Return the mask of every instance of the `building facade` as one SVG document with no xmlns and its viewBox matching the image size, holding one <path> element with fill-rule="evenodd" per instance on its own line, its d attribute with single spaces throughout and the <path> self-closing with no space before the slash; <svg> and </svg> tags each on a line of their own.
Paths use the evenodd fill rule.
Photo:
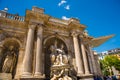
<svg viewBox="0 0 120 80">
<path fill-rule="evenodd" d="M 112 55 L 118 57 L 120 60 L 120 48 L 115 48 L 117 49 L 113 49 L 105 51 L 104 51 L 98 54 L 100 60 L 101 59 L 102 60 L 105 56 L 110 55 Z"/>
<path fill-rule="evenodd" d="M 32 80 L 44 80 L 42 79 L 49 80 L 79 80 L 93 80 L 93 76 L 98 75 L 97 70 L 96 72 L 98 66 L 96 66 L 94 52 L 90 48 L 98 46 L 113 36 L 111 35 L 98 38 L 94 38 L 88 35 L 88 33 L 84 31 L 86 27 L 80 23 L 78 19 L 72 18 L 69 20 L 63 20 L 51 17 L 51 16 L 44 14 L 44 9 L 33 7 L 32 10 L 27 10 L 26 12 L 26 16 L 24 17 L 20 16 L 17 14 L 10 14 L 5 11 L 6 10 L 0 11 L 0 79 L 9 79 Z"/>
</svg>

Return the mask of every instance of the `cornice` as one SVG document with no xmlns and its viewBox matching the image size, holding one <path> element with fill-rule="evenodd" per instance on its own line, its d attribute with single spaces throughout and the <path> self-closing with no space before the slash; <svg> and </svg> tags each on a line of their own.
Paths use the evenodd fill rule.
<svg viewBox="0 0 120 80">
<path fill-rule="evenodd" d="M 28 22 L 32 19 L 35 20 L 42 21 L 46 23 L 47 23 L 50 17 L 50 16 L 40 13 L 28 10 L 26 12 L 26 16 L 25 21 Z"/>
<path fill-rule="evenodd" d="M 51 17 L 49 19 L 50 22 L 58 23 L 59 24 L 68 25 L 70 23 L 66 20 L 63 20 Z"/>
<path fill-rule="evenodd" d="M 8 25 L 13 26 L 19 28 L 17 27 L 24 28 L 25 28 L 25 22 L 17 21 L 18 20 L 13 20 L 6 18 L 1 18 L 0 16 L 0 26 L 1 24 L 4 25 Z"/>
<path fill-rule="evenodd" d="M 4 29 L 4 31 L 8 31 L 15 32 L 23 34 L 26 33 L 27 29 L 27 28 L 13 27 L 15 26 L 9 25 L 0 25 L 0 29 L 3 31 Z"/>
</svg>

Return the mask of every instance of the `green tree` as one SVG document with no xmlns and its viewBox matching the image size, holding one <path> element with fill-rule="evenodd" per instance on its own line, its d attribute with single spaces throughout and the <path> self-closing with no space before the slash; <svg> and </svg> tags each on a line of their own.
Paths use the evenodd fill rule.
<svg viewBox="0 0 120 80">
<path fill-rule="evenodd" d="M 112 75 L 112 69 L 111 69 L 113 65 L 116 69 L 117 70 L 119 70 L 120 72 L 120 59 L 119 61 L 118 57 L 112 55 L 108 55 L 106 56 L 105 56 L 103 60 L 100 60 L 101 68 L 104 75 Z"/>
<path fill-rule="evenodd" d="M 118 70 L 120 71 L 120 61 L 117 56 L 109 55 L 107 56 L 105 56 L 104 60 L 107 62 L 108 66 L 112 67 L 113 66 Z"/>
</svg>

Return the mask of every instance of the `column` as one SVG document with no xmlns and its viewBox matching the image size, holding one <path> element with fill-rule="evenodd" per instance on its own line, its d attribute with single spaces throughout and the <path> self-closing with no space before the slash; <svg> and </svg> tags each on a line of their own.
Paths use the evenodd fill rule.
<svg viewBox="0 0 120 80">
<path fill-rule="evenodd" d="M 89 49 L 89 45 L 88 43 L 87 48 L 88 60 L 90 70 L 90 74 L 93 74 L 93 66 L 92 68 L 93 64 L 92 66 L 91 54 Z"/>
<path fill-rule="evenodd" d="M 93 73 L 96 74 L 97 72 L 96 68 L 94 55 L 94 51 L 92 51 L 91 47 L 89 47 L 91 58 L 93 70 Z"/>
<path fill-rule="evenodd" d="M 74 45 L 75 56 L 77 69 L 77 74 L 79 75 L 83 74 L 83 70 L 82 59 L 81 57 L 79 45 L 77 36 L 79 35 L 76 33 L 72 33 Z"/>
<path fill-rule="evenodd" d="M 16 72 L 15 79 L 18 79 L 22 73 L 23 71 L 23 62 L 22 64 L 23 60 L 24 52 L 25 49 L 23 48 L 19 48 L 19 52 L 18 59 Z"/>
<path fill-rule="evenodd" d="M 37 39 L 37 43 L 36 56 L 36 61 L 35 72 L 35 76 L 41 77 L 41 75 L 42 77 L 44 73 L 43 72 L 43 63 L 44 65 L 43 60 L 43 58 L 42 54 L 43 56 L 42 49 L 42 37 L 43 29 L 41 24 L 40 26 L 38 26 Z"/>
<path fill-rule="evenodd" d="M 0 62 L 1 64 L 3 53 L 2 54 L 3 48 L 3 47 L 4 46 L 0 45 Z M 1 66 L 0 66 L 1 69 L 3 67 Z"/>
<path fill-rule="evenodd" d="M 35 25 L 29 25 L 29 29 L 27 37 L 26 48 L 23 62 L 23 68 L 24 68 L 23 72 L 23 76 L 30 75 L 32 74 L 32 57 L 33 43 L 34 37 Z"/>
<path fill-rule="evenodd" d="M 84 66 L 85 74 L 90 74 L 89 69 L 87 57 L 85 50 L 85 48 L 83 42 L 81 42 L 81 49 L 83 58 L 83 62 Z"/>
<path fill-rule="evenodd" d="M 0 58 L 3 54 L 2 53 L 3 47 L 4 46 L 0 45 Z"/>
</svg>

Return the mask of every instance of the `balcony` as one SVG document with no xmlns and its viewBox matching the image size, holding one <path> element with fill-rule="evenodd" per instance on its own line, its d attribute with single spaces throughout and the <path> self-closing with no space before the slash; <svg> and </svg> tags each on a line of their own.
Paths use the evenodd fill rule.
<svg viewBox="0 0 120 80">
<path fill-rule="evenodd" d="M 25 18 L 26 17 L 20 16 L 17 14 L 11 14 L 4 11 L 0 11 L 0 17 L 7 18 L 12 20 L 16 20 L 19 21 L 24 22 Z"/>
</svg>

